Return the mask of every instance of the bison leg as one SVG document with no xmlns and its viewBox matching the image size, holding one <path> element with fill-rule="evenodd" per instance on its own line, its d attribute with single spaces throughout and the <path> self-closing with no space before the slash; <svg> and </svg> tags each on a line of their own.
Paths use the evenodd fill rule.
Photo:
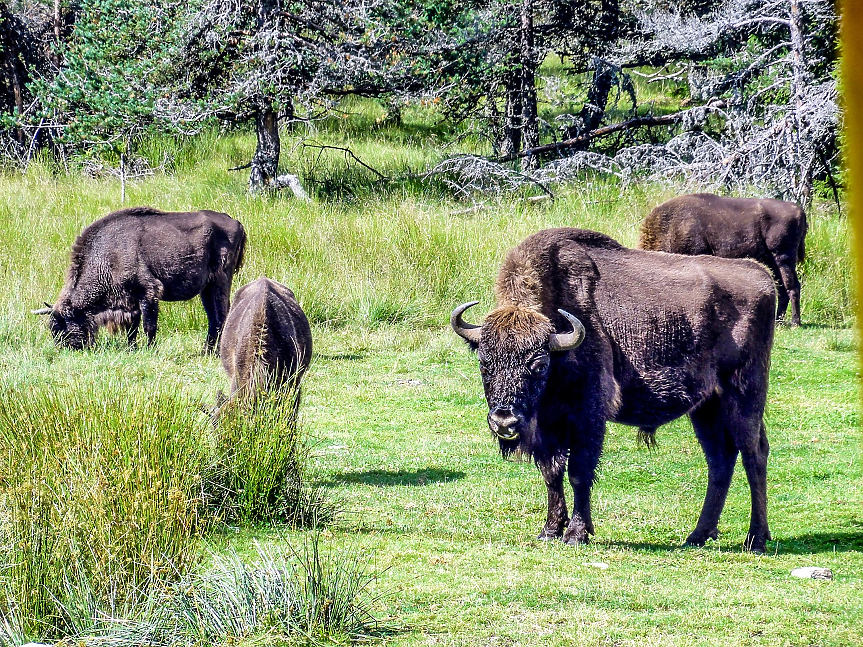
<svg viewBox="0 0 863 647">
<path fill-rule="evenodd" d="M 701 546 L 710 538 L 718 538 L 718 523 L 727 495 L 732 478 L 738 453 L 732 438 L 727 432 L 722 407 L 718 397 L 713 397 L 689 415 L 698 440 L 704 452 L 708 468 L 708 485 L 702 510 L 697 525 L 685 542 L 689 545 Z"/>
<path fill-rule="evenodd" d="M 590 499 L 592 486 L 601 451 L 601 446 L 593 447 L 573 447 L 569 460 L 568 476 L 573 492 L 573 514 L 563 538 L 567 544 L 574 545 L 588 542 L 588 534 L 595 534 L 591 514 Z"/>
<path fill-rule="evenodd" d="M 127 339 L 129 348 L 134 348 L 136 344 L 138 332 L 141 322 L 141 313 L 138 311 L 134 311 L 131 315 L 130 323 L 127 332 Z"/>
<path fill-rule="evenodd" d="M 538 466 L 547 487 L 548 505 L 547 520 L 538 538 L 543 540 L 556 538 L 562 536 L 566 525 L 569 520 L 567 510 L 563 486 L 563 476 L 565 461 L 564 457 L 553 458 L 547 462 L 537 462 Z"/>
<path fill-rule="evenodd" d="M 778 298 L 777 319 L 783 318 L 790 299 L 791 307 L 791 324 L 794 326 L 799 326 L 801 322 L 800 315 L 800 284 L 796 269 L 796 265 L 794 259 L 786 256 L 778 256 L 776 260 L 781 278 L 782 287 L 779 291 Z"/>
<path fill-rule="evenodd" d="M 230 304 L 229 297 L 230 282 L 225 286 L 220 285 L 225 281 L 219 281 L 208 284 L 201 293 L 201 300 L 208 318 L 208 330 L 205 348 L 205 352 L 214 352 L 226 318 Z"/>
<path fill-rule="evenodd" d="M 758 422 L 758 434 L 751 434 L 741 446 L 742 460 L 749 484 L 751 496 L 751 516 L 750 527 L 745 546 L 750 551 L 762 553 L 766 550 L 766 541 L 771 539 L 767 518 L 767 496 L 766 492 L 767 468 L 767 461 L 769 453 L 769 446 L 763 422 Z"/>
<path fill-rule="evenodd" d="M 141 309 L 141 317 L 143 324 L 144 333 L 146 334 L 148 346 L 154 346 L 157 329 L 157 324 L 159 309 L 159 303 L 157 299 L 148 300 L 142 301 L 140 305 Z"/>
</svg>

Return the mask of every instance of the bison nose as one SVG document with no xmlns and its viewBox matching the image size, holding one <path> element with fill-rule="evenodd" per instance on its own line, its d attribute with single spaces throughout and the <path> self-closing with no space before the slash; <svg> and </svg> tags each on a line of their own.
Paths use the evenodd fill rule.
<svg viewBox="0 0 863 647">
<path fill-rule="evenodd" d="M 498 407 L 489 413 L 488 418 L 489 426 L 492 432 L 500 438 L 507 440 L 513 440 L 519 436 L 517 428 L 520 420 L 513 412 L 511 408 Z"/>
</svg>

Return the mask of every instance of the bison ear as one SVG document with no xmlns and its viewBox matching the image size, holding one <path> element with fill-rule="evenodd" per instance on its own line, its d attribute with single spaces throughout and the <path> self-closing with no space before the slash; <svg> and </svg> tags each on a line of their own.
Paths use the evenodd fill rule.
<svg viewBox="0 0 863 647">
<path fill-rule="evenodd" d="M 564 333 L 552 334 L 549 343 L 549 351 L 559 352 L 571 350 L 579 346 L 585 338 L 585 330 L 580 320 L 571 314 L 564 310 L 558 308 L 558 312 L 566 318 L 570 323 L 573 330 L 569 333 Z"/>
<path fill-rule="evenodd" d="M 460 305 L 452 311 L 450 322 L 451 326 L 456 333 L 470 344 L 474 350 L 479 343 L 481 334 L 481 326 L 465 323 L 462 319 L 462 313 L 479 302 L 477 300 Z"/>
</svg>

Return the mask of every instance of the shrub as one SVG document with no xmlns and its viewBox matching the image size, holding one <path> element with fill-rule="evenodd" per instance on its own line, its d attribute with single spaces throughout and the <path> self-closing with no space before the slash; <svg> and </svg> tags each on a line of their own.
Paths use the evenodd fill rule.
<svg viewBox="0 0 863 647">
<path fill-rule="evenodd" d="M 310 527 L 331 521 L 336 510 L 320 488 L 312 488 L 307 483 L 307 467 L 309 460 L 309 449 L 298 425 L 299 391 L 287 384 L 272 390 L 259 392 L 253 400 L 238 400 L 234 406 L 229 407 L 218 422 L 216 451 L 218 459 L 213 481 L 213 500 L 220 508 L 220 515 L 246 523 L 266 521 L 280 521 L 296 526 Z"/>
<path fill-rule="evenodd" d="M 26 633 L 50 638 L 80 631 L 92 608 L 119 610 L 135 605 L 154 585 L 175 579 L 198 561 L 196 541 L 208 524 L 203 514 L 204 482 L 211 470 L 212 450 L 207 450 L 208 422 L 185 398 L 159 390 L 131 389 L 121 381 L 56 388 L 48 384 L 16 389 L 0 384 L 0 472 L 4 484 L 0 493 L 0 560 L 7 599 L 0 601 L 1 614 Z"/>
</svg>

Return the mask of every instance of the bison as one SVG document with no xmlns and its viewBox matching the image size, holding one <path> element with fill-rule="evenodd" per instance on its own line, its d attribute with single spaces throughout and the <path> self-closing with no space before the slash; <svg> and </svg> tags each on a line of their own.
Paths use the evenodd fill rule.
<svg viewBox="0 0 863 647">
<path fill-rule="evenodd" d="M 148 207 L 135 207 L 114 212 L 87 226 L 73 244 L 70 263 L 64 286 L 54 304 L 32 312 L 49 315 L 48 326 L 57 345 L 80 350 L 93 345 L 100 324 L 126 328 L 130 346 L 135 344 L 141 321 L 150 346 L 156 337 L 159 302 L 188 300 L 199 294 L 209 321 L 206 343 L 206 351 L 214 350 L 229 308 L 231 285 L 234 273 L 242 266 L 247 236 L 241 223 L 225 214 L 211 211 L 183 212 L 164 212 Z"/>
<path fill-rule="evenodd" d="M 783 319 L 790 299 L 792 325 L 800 325 L 800 284 L 795 265 L 806 257 L 804 241 L 807 230 L 807 220 L 804 210 L 795 203 L 771 199 L 758 199 L 723 197 L 710 194 L 694 194 L 676 197 L 656 207 L 646 218 L 642 226 L 639 247 L 643 249 L 690 255 L 708 254 L 726 258 L 752 258 L 766 265 L 774 275 L 778 294 L 777 320 Z"/>
<path fill-rule="evenodd" d="M 769 447 L 763 420 L 774 329 L 775 295 L 772 277 L 757 261 L 667 254 L 627 249 L 606 235 L 582 229 L 563 228 L 539 231 L 508 252 L 495 284 L 497 306 L 480 326 L 463 322 L 463 312 L 478 302 L 463 303 L 452 312 L 451 327 L 476 350 L 489 411 L 487 421 L 504 457 L 517 453 L 534 459 L 547 486 L 548 512 L 540 539 L 562 538 L 568 545 L 586 542 L 594 530 L 589 503 L 608 420 L 638 427 L 642 437 L 652 442 L 657 427 L 688 414 L 707 461 L 708 485 L 701 516 L 686 543 L 699 546 L 718 535 L 718 524 L 739 452 L 749 481 L 752 506 L 746 548 L 763 553 L 769 534 L 766 504 L 766 471 Z M 568 477 L 573 491 L 572 517 L 568 515 L 562 480 L 568 459 Z"/>
<path fill-rule="evenodd" d="M 309 322 L 291 289 L 264 276 L 238 289 L 224 327 L 219 346 L 222 365 L 231 380 L 231 397 L 252 396 L 257 390 L 277 388 L 286 384 L 298 386 L 310 363 L 312 352 L 312 340 Z"/>
</svg>

